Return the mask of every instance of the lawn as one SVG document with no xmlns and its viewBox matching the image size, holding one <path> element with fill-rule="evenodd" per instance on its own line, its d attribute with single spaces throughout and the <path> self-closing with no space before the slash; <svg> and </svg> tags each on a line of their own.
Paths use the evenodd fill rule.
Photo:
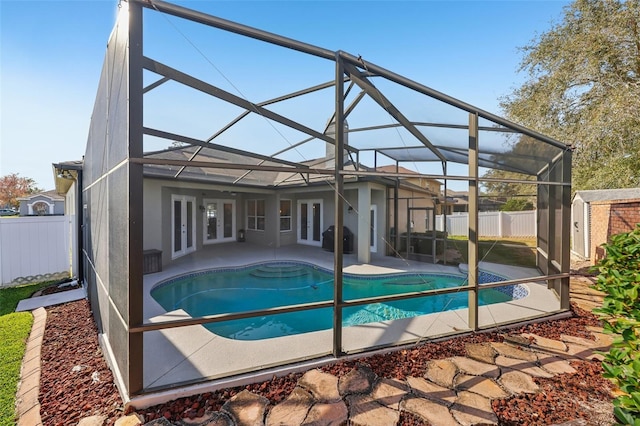
<svg viewBox="0 0 640 426">
<path fill-rule="evenodd" d="M 481 239 L 478 248 L 480 261 L 527 267 L 536 267 L 536 239 Z M 462 237 L 458 238 L 454 238 L 447 239 L 447 247 L 456 249 L 460 254 L 464 262 L 468 262 L 468 240 Z"/>
<path fill-rule="evenodd" d="M 0 290 L 0 316 L 14 312 L 19 301 L 30 297 L 35 292 L 58 281 L 46 281 L 44 282 L 5 288 Z"/>
<path fill-rule="evenodd" d="M 29 312 L 14 313 L 19 301 L 29 297 L 35 292 L 54 283 L 52 281 L 38 283 L 1 289 L 0 294 L 0 343 L 0 383 L 3 383 L 0 387 L 0 426 L 15 425 L 15 398 L 22 360 L 25 352 L 26 342 L 32 327 L 33 315 Z"/>
<path fill-rule="evenodd" d="M 30 332 L 33 321 L 33 317 L 31 313 L 27 312 L 13 313 L 0 316 L 0 356 L 0 381 L 3 385 L 0 388 L 0 426 L 9 426 L 15 424 L 15 397 L 20 374 L 22 360 L 25 352 L 26 342 Z M 2 303 L 5 303 L 4 297 L 2 297 Z M 4 289 L 0 294 L 4 295 Z"/>
</svg>

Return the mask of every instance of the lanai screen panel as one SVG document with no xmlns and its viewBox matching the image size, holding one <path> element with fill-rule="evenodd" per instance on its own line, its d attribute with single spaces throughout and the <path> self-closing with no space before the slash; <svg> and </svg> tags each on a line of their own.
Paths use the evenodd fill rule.
<svg viewBox="0 0 640 426">
<path fill-rule="evenodd" d="M 129 26 L 127 20 L 119 20 L 108 44 L 91 122 L 84 161 L 83 195 L 87 206 L 85 210 L 86 217 L 85 236 L 89 243 L 85 245 L 85 267 L 94 314 L 100 330 L 108 340 L 122 376 L 126 379 L 129 373 L 129 336 L 127 328 L 129 321 L 129 284 L 130 280 L 129 257 L 129 167 L 127 162 L 129 149 L 129 71 L 128 36 Z"/>
<path fill-rule="evenodd" d="M 221 186 L 230 194 L 234 185 L 243 189 L 241 201 L 263 198 L 274 218 L 281 188 L 304 197 L 320 198 L 335 211 L 324 210 L 325 227 L 334 219 L 340 230 L 342 201 L 349 197 L 365 218 L 375 199 L 379 206 L 385 204 L 384 192 L 400 178 L 393 171 L 379 172 L 379 166 L 402 166 L 416 175 L 461 182 L 471 193 L 492 170 L 511 173 L 505 187 L 542 183 L 536 203 L 540 206 L 539 225 L 547 242 L 555 238 L 554 231 L 567 226 L 565 215 L 557 216 L 559 199 L 555 187 L 562 187 L 560 199 L 564 202 L 568 180 L 564 161 L 561 174 L 544 172 L 567 148 L 525 129 L 342 52 L 331 52 L 316 47 L 317 55 L 306 54 L 157 12 L 167 4 L 132 1 L 135 10 L 145 6 L 144 50 L 132 66 L 128 53 L 142 47 L 135 42 L 128 46 L 128 28 L 118 25 L 108 48 L 85 159 L 88 178 L 83 192 L 89 201 L 87 262 L 92 301 L 99 301 L 98 320 L 114 352 L 125 386 L 133 393 L 173 385 L 179 381 L 170 371 L 155 371 L 142 359 L 143 349 L 154 340 L 163 355 L 174 352 L 183 357 L 174 362 L 191 370 L 187 382 L 232 375 L 254 368 L 258 363 L 229 366 L 226 370 L 204 373 L 185 361 L 193 360 L 188 344 L 176 344 L 173 333 L 204 329 L 199 324 L 216 318 L 195 318 L 172 324 L 173 314 L 140 320 L 136 311 L 142 311 L 141 241 L 143 162 L 145 176 L 172 183 L 158 190 L 162 210 L 177 194 L 193 213 L 210 187 Z M 319 346 L 294 354 L 277 351 L 268 366 L 349 350 L 367 350 L 352 339 L 343 346 L 326 335 L 342 331 L 339 325 L 325 334 Z M 343 95 L 347 145 L 344 154 L 335 154 L 331 125 L 336 116 L 336 99 Z M 544 265 L 533 265 L 531 275 L 553 269 L 565 272 L 566 264 L 557 251 L 564 248 L 554 243 L 548 250 Z M 364 184 L 347 196 L 335 181 L 344 165 L 345 180 Z M 152 232 L 162 232 L 162 239 L 168 240 L 171 214 L 169 208 Z M 215 353 L 203 349 L 200 354 L 230 360 L 227 348 L 215 345 Z M 335 96 L 336 59 L 344 70 L 337 80 L 346 85 L 342 95 Z M 338 293 L 342 273 L 337 254 L 334 279 Z M 436 207 L 437 194 L 429 199 L 421 194 L 424 209 Z M 279 229 L 273 229 L 260 242 L 269 247 Z M 473 278 L 460 292 L 475 292 L 479 281 Z M 492 118 L 481 119 L 476 138 L 471 121 L 479 115 Z M 501 321 L 481 317 L 480 326 L 490 326 Z M 395 216 L 409 212 L 411 193 L 402 204 L 407 212 L 394 212 Z M 474 255 L 466 258 L 473 269 L 481 258 Z M 469 316 L 466 326 L 477 330 L 479 324 Z M 182 49 L 168 49 L 177 38 L 183 43 Z M 467 249 L 478 243 L 476 228 Z M 339 306 L 335 296 L 324 309 Z M 135 112 L 144 98 L 145 107 L 138 117 Z M 307 195 L 324 184 L 321 195 Z M 469 194 L 469 201 L 479 205 L 476 194 Z M 405 229 L 410 232 L 411 217 L 406 216 Z M 141 20 L 133 23 L 132 30 L 141 29 Z M 477 308 L 470 295 L 469 311 Z M 419 217 L 427 230 L 426 213 Z"/>
</svg>

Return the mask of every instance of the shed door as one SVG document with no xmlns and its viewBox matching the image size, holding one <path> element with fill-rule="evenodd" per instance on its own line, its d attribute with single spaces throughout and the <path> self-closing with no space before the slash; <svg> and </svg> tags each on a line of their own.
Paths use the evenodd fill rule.
<svg viewBox="0 0 640 426">
<path fill-rule="evenodd" d="M 585 252 L 585 238 L 584 209 L 584 202 L 580 199 L 575 198 L 573 203 L 572 214 L 572 239 L 573 251 L 584 257 L 588 257 L 588 253 Z"/>
</svg>

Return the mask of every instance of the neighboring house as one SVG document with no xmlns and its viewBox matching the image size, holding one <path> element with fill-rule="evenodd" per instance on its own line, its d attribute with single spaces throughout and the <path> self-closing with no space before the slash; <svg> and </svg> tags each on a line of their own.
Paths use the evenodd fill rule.
<svg viewBox="0 0 640 426">
<path fill-rule="evenodd" d="M 572 252 L 583 258 L 588 259 L 594 264 L 604 257 L 605 252 L 601 245 L 610 241 L 611 236 L 619 233 L 631 231 L 640 221 L 640 188 L 627 188 L 629 189 L 585 190 L 576 192 L 572 204 Z"/>
<path fill-rule="evenodd" d="M 33 216 L 56 215 L 63 215 L 65 207 L 65 199 L 54 190 L 52 190 L 43 192 L 16 199 L 20 202 L 19 210 L 20 216 Z"/>
<path fill-rule="evenodd" d="M 455 191 L 447 189 L 445 205 L 447 214 L 459 213 L 463 213 L 468 212 L 468 192 L 459 191 Z"/>
<path fill-rule="evenodd" d="M 469 211 L 469 195 L 468 191 L 455 191 L 447 189 L 446 206 L 447 210 L 447 214 L 460 213 L 465 213 Z M 478 201 L 478 210 L 482 212 L 499 211 L 501 206 L 505 202 L 505 198 L 495 197 L 488 198 L 488 197 L 481 196 Z"/>
</svg>

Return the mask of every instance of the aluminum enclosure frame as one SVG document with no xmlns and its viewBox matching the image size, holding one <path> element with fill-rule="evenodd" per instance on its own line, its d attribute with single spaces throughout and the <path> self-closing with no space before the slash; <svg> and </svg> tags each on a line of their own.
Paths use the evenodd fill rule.
<svg viewBox="0 0 640 426">
<path fill-rule="evenodd" d="M 122 392 L 131 397 L 151 391 L 144 386 L 143 334 L 150 331 L 325 307 L 333 307 L 333 356 L 337 358 L 345 353 L 342 340 L 342 309 L 380 301 L 401 300 L 431 295 L 467 291 L 469 300 L 469 329 L 479 330 L 478 311 L 478 246 L 479 242 L 478 223 L 479 185 L 492 180 L 480 176 L 479 167 L 501 166 L 500 160 L 480 153 L 481 130 L 525 135 L 560 152 L 555 158 L 537 157 L 532 165 L 547 161 L 546 167 L 521 170 L 506 164 L 504 170 L 527 172 L 538 180 L 501 179 L 501 182 L 538 185 L 538 199 L 543 201 L 544 208 L 539 208 L 538 260 L 541 276 L 558 295 L 562 310 L 569 310 L 569 254 L 571 167 L 571 148 L 567 145 L 425 86 L 348 53 L 329 50 L 161 1 L 149 0 L 129 0 L 127 20 L 119 19 L 108 47 L 90 128 L 82 179 L 84 238 L 82 244 L 83 268 L 96 321 L 115 362 L 114 369 Z M 178 166 L 174 179 L 182 179 L 187 168 L 236 169 L 246 172 L 234 182 L 246 181 L 252 172 L 289 173 L 293 176 L 303 176 L 301 186 L 310 185 L 314 175 L 332 178 L 335 202 L 334 291 L 332 301 L 296 305 L 258 311 L 149 323 L 143 318 L 143 184 L 146 166 Z M 399 179 L 418 177 L 444 179 L 446 192 L 448 180 L 463 181 L 469 184 L 469 280 L 465 287 L 345 301 L 343 297 L 343 239 L 345 179 L 386 179 L 395 184 L 396 230 Z M 331 61 L 335 63 L 335 80 L 263 102 L 251 102 L 143 55 L 143 14 L 145 10 L 167 14 Z M 345 144 L 347 133 L 365 129 L 345 130 L 345 119 L 365 95 L 371 98 L 398 122 L 391 125 L 406 129 L 419 143 L 414 147 L 427 155 L 442 167 L 442 174 L 383 173 L 360 165 L 359 156 L 362 150 Z M 205 141 L 144 126 L 144 95 L 169 81 L 175 81 L 246 110 Z M 334 145 L 334 167 L 330 169 L 290 161 L 245 151 L 213 143 L 216 138 L 252 112 L 309 136 L 296 145 L 315 140 Z M 454 126 L 443 123 L 413 122 L 370 81 L 374 78 L 381 78 L 468 113 L 469 126 Z M 333 87 L 335 91 L 335 109 L 329 122 L 335 124 L 335 136 L 327 135 L 327 129 L 313 129 L 266 108 L 269 104 Z M 199 148 L 188 160 L 171 160 L 146 157 L 142 146 L 145 135 L 182 142 Z M 432 141 L 419 129 L 423 126 L 454 127 L 469 133 L 467 149 L 443 146 Z M 250 158 L 255 164 L 235 164 L 197 161 L 201 149 L 214 149 Z M 468 165 L 468 176 L 447 175 L 449 162 Z M 391 158 L 398 164 L 404 160 L 394 157 L 394 146 L 370 149 L 374 154 Z M 162 78 L 145 88 L 143 70 L 152 71 Z M 362 91 L 350 105 L 345 105 L 346 96 L 352 87 Z M 347 169 L 341 159 L 347 152 L 355 166 Z M 481 118 L 494 123 L 500 127 L 482 127 Z M 550 243 L 556 235 L 561 235 L 558 245 Z M 489 289 L 506 283 L 486 285 Z M 507 283 L 518 283 L 526 280 L 512 280 Z"/>
</svg>

